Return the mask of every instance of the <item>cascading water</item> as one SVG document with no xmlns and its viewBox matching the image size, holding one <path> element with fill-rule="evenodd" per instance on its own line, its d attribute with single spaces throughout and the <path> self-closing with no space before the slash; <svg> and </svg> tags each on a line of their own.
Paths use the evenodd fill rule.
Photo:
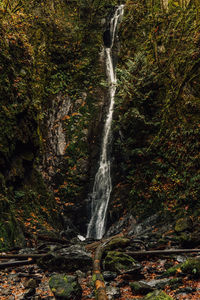
<svg viewBox="0 0 200 300">
<path fill-rule="evenodd" d="M 110 171 L 110 162 L 108 150 L 109 143 L 110 139 L 112 118 L 113 116 L 114 98 L 116 90 L 116 76 L 112 58 L 112 50 L 114 43 L 116 35 L 117 26 L 122 18 L 124 10 L 124 5 L 120 5 L 116 10 L 115 13 L 110 22 L 110 47 L 105 48 L 106 58 L 106 66 L 109 85 L 109 89 L 110 101 L 109 108 L 104 127 L 100 159 L 99 164 L 99 168 L 96 174 L 92 194 L 92 199 L 91 218 L 88 226 L 87 233 L 87 238 L 91 238 L 101 239 L 104 234 L 105 230 L 105 225 L 107 209 L 109 201 L 112 188 L 111 178 Z"/>
</svg>

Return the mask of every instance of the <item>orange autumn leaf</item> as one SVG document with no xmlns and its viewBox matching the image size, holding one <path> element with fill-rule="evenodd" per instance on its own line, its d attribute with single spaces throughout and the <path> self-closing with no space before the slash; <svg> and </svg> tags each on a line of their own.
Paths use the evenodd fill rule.
<svg viewBox="0 0 200 300">
<path fill-rule="evenodd" d="M 97 291 L 99 288 L 104 288 L 105 286 L 104 282 L 103 282 L 99 280 L 97 280 L 95 284 L 96 286 Z"/>
</svg>

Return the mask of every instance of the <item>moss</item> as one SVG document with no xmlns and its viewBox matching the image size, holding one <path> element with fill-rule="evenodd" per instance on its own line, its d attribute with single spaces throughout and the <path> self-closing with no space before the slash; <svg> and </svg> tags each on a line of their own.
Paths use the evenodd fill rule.
<svg viewBox="0 0 200 300">
<path fill-rule="evenodd" d="M 51 277 L 49 281 L 49 285 L 51 289 L 55 296 L 59 298 L 60 297 L 66 299 L 72 299 L 77 300 L 81 298 L 82 291 L 80 286 L 76 278 L 77 277 L 66 275 L 55 275 Z"/>
<path fill-rule="evenodd" d="M 0 251 L 4 251 L 14 247 L 18 247 L 21 248 L 25 246 L 26 246 L 26 241 L 23 232 L 22 228 L 19 224 L 19 222 L 15 218 L 13 214 L 12 215 L 8 217 L 8 219 L 5 218 L 5 216 L 2 216 L 0 224 Z"/>
<path fill-rule="evenodd" d="M 130 240 L 126 238 L 121 237 L 117 237 L 117 238 L 112 239 L 105 248 L 107 252 L 108 251 L 109 251 L 115 248 L 115 249 L 118 248 L 123 248 L 127 246 L 129 243 L 130 245 Z"/>
<path fill-rule="evenodd" d="M 193 275 L 195 277 L 200 277 L 200 258 L 191 258 L 187 260 L 186 259 L 186 263 L 185 261 L 181 266 L 182 271 L 185 273 Z"/>
<path fill-rule="evenodd" d="M 192 228 L 192 220 L 188 217 L 184 217 L 186 218 L 181 218 L 176 221 L 175 227 L 175 231 L 179 233 L 180 232 L 182 232 L 187 230 L 191 230 Z"/>
<path fill-rule="evenodd" d="M 136 264 L 134 259 L 128 255 L 124 253 L 115 251 L 109 251 L 105 259 L 104 266 L 105 264 L 105 269 L 108 270 L 115 272 L 126 271 L 124 270 L 132 269 L 135 264 Z"/>
<path fill-rule="evenodd" d="M 144 300 L 172 300 L 174 299 L 162 291 L 157 290 L 153 292 L 146 295 L 143 299 Z"/>
<path fill-rule="evenodd" d="M 130 282 L 129 284 L 131 288 L 133 294 L 140 294 L 145 295 L 153 290 L 153 288 L 147 284 L 142 282 Z"/>
<path fill-rule="evenodd" d="M 167 276 L 171 276 L 176 275 L 182 276 L 186 273 L 187 274 L 189 274 L 194 277 L 200 277 L 200 259 L 198 258 L 191 258 L 187 260 L 184 263 L 180 264 L 177 265 L 173 267 L 168 269 L 163 275 Z"/>
</svg>

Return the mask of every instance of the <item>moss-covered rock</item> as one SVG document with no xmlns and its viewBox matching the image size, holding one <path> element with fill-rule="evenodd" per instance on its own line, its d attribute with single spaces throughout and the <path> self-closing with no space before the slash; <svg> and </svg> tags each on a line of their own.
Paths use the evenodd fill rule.
<svg viewBox="0 0 200 300">
<path fill-rule="evenodd" d="M 181 218 L 176 221 L 175 227 L 175 231 L 178 233 L 180 233 L 187 230 L 190 231 L 192 230 L 192 222 L 191 218 L 187 217 L 183 218 Z"/>
<path fill-rule="evenodd" d="M 180 276 L 182 276 L 185 274 L 189 274 L 193 277 L 200 277 L 200 259 L 198 258 L 189 258 L 189 259 L 184 262 L 185 263 L 179 264 L 177 265 L 168 269 L 163 275 L 168 276 L 172 276 L 176 274 Z"/>
<path fill-rule="evenodd" d="M 158 290 L 155 291 L 146 295 L 143 299 L 144 300 L 172 300 L 174 299 L 162 291 Z"/>
<path fill-rule="evenodd" d="M 77 279 L 75 276 L 63 275 L 55 275 L 51 277 L 49 281 L 49 286 L 53 293 L 56 299 L 65 300 L 79 300 L 81 299 L 82 291 L 80 284 L 79 284 Z"/>
<path fill-rule="evenodd" d="M 131 288 L 131 290 L 134 295 L 136 294 L 140 294 L 144 295 L 148 294 L 148 293 L 153 291 L 153 288 L 149 285 L 147 283 L 141 282 L 130 282 L 129 284 Z"/>
<path fill-rule="evenodd" d="M 107 254 L 107 255 L 104 262 L 104 268 L 107 270 L 120 273 L 123 273 L 127 271 L 132 271 L 141 269 L 141 265 L 136 262 L 132 257 L 124 253 L 115 251 L 109 251 Z"/>
</svg>

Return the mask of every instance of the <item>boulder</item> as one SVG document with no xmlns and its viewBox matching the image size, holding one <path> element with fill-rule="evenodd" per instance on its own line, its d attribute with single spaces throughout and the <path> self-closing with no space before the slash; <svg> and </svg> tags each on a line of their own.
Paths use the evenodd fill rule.
<svg viewBox="0 0 200 300">
<path fill-rule="evenodd" d="M 144 282 L 140 281 L 136 282 L 130 282 L 129 284 L 131 288 L 131 290 L 133 294 L 133 295 L 138 294 L 144 295 L 148 294 L 148 293 L 153 291 L 153 288 L 151 286 Z"/>
<path fill-rule="evenodd" d="M 162 279 L 154 279 L 147 282 L 146 282 L 151 288 L 156 289 L 162 289 L 167 285 L 169 284 L 170 280 L 169 278 L 164 278 Z"/>
<path fill-rule="evenodd" d="M 77 277 L 73 276 L 57 274 L 57 275 L 52 276 L 49 281 L 49 286 L 54 295 L 56 299 L 63 300 L 80 300 L 82 295 L 82 290 L 80 285 L 78 282 Z"/>
<path fill-rule="evenodd" d="M 109 251 L 104 261 L 104 266 L 105 270 L 107 270 L 123 274 L 126 273 L 130 273 L 138 272 L 140 269 L 141 271 L 141 265 L 135 261 L 132 257 L 124 253 L 115 251 Z"/>
<path fill-rule="evenodd" d="M 61 249 L 61 250 L 54 253 L 55 252 L 53 252 L 46 256 L 41 258 L 38 260 L 38 264 L 41 268 L 49 271 L 68 272 L 73 272 L 77 270 L 79 270 L 83 272 L 86 272 L 92 269 L 92 263 L 93 265 L 92 257 L 90 253 L 86 252 L 85 248 L 80 246 L 81 245 L 73 245 L 73 246 Z"/>
</svg>

